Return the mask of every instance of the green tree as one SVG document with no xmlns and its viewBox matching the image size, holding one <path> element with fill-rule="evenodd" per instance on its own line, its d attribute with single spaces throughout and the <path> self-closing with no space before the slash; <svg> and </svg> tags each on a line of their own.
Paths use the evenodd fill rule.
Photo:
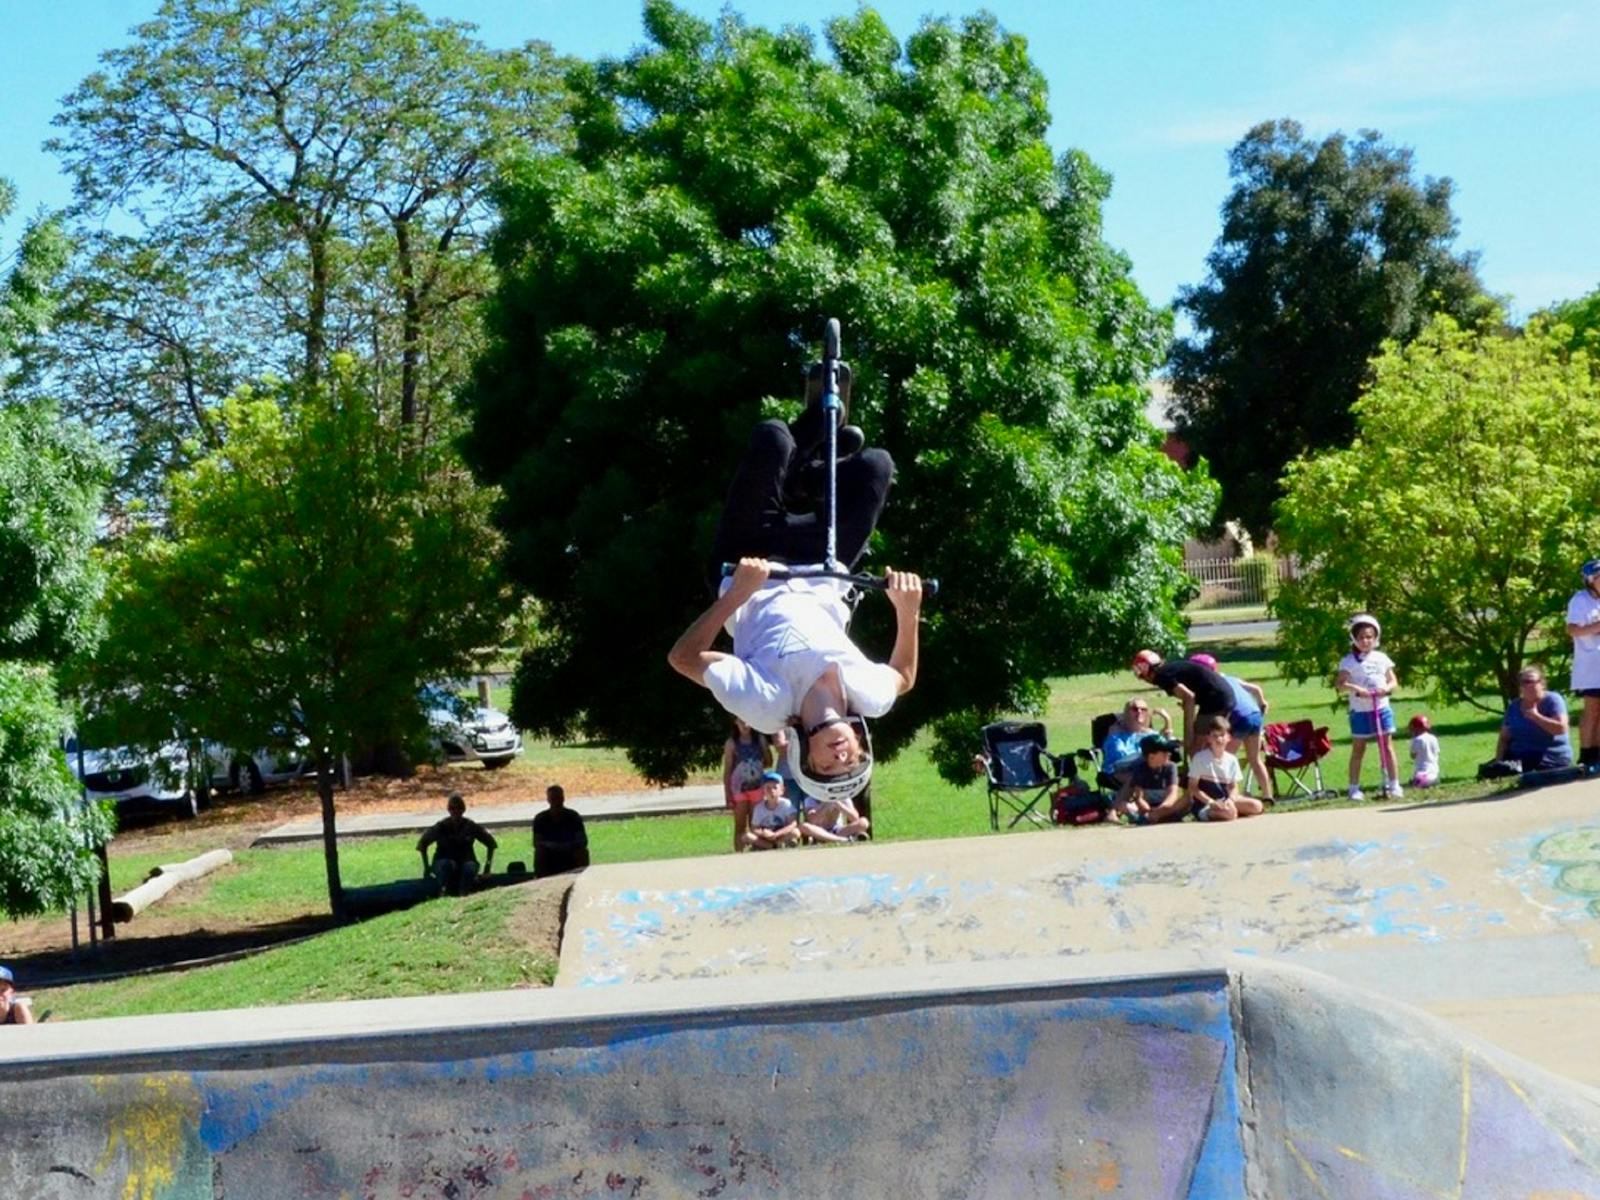
<svg viewBox="0 0 1600 1200">
<path fill-rule="evenodd" d="M 561 132 L 560 64 L 543 44 L 501 53 L 484 48 L 464 23 L 431 20 L 412 4 L 369 0 L 165 0 L 156 18 L 137 27 L 64 102 L 53 147 L 73 175 L 86 250 L 51 364 L 86 417 L 121 447 L 127 465 L 119 484 L 127 496 L 157 497 L 165 470 L 185 466 L 216 441 L 207 427 L 211 412 L 237 384 L 267 372 L 315 382 L 333 353 L 353 353 L 371 362 L 374 398 L 393 421 L 418 424 L 426 436 L 454 436 L 453 408 L 446 402 L 477 346 L 477 305 L 493 281 L 480 241 L 489 213 L 485 197 L 503 143 L 552 146 Z"/>
<path fill-rule="evenodd" d="M 850 415 L 896 457 L 898 480 L 876 543 L 875 560 L 940 577 L 945 588 L 926 614 L 919 684 L 873 732 L 878 750 L 892 753 L 926 723 L 943 718 L 941 766 L 963 780 L 981 718 L 1040 704 L 1048 675 L 1119 662 L 1133 645 L 1176 641 L 1183 536 L 1210 515 L 1211 485 L 1168 462 L 1143 414 L 1146 377 L 1165 352 L 1167 319 L 1148 305 L 1099 228 L 1110 179 L 1078 151 L 1052 158 L 1045 84 L 1020 39 L 987 18 L 928 22 L 902 46 L 870 9 L 827 25 L 828 57 L 805 31 L 753 29 L 730 14 L 711 27 L 664 0 L 648 0 L 646 48 L 574 71 L 575 150 L 567 157 L 530 156 L 506 177 L 495 254 L 503 279 L 490 313 L 492 343 L 465 398 L 474 422 L 465 449 L 482 478 L 501 485 L 511 573 L 542 605 L 545 638 L 521 662 L 513 709 L 521 727 L 561 738 L 579 731 L 620 743 L 649 777 L 670 781 L 716 754 L 726 718 L 663 665 L 670 644 L 708 600 L 706 558 L 728 476 L 757 417 L 792 414 L 825 317 L 841 316 L 857 382 Z M 854 626 L 862 645 L 886 657 L 893 621 L 881 599 L 865 599 Z"/>
<path fill-rule="evenodd" d="M 1374 382 L 1353 408 L 1358 433 L 1351 447 L 1298 460 L 1287 472 L 1277 525 L 1284 549 L 1310 565 L 1301 579 L 1285 584 L 1273 607 L 1281 619 L 1280 660 L 1289 674 L 1303 679 L 1328 674 L 1348 643 L 1343 623 L 1353 611 L 1370 610 L 1382 620 L 1385 646 L 1406 679 L 1431 678 L 1445 699 L 1479 701 L 1486 690 L 1510 699 L 1523 663 L 1535 657 L 1557 674 L 1571 655 L 1564 627 L 1565 600 L 1579 587 L 1577 567 L 1600 547 L 1600 389 L 1584 353 L 1569 355 L 1559 334 L 1537 320 L 1519 337 L 1488 327 L 1465 329 L 1441 314 L 1409 346 L 1388 345 L 1374 364 Z"/>
<path fill-rule="evenodd" d="M 1456 230 L 1450 179 L 1415 179 L 1411 150 L 1388 145 L 1370 130 L 1351 142 L 1341 133 L 1314 142 L 1291 120 L 1255 126 L 1230 152 L 1231 191 L 1222 208 L 1222 230 L 1207 260 L 1207 280 L 1181 290 L 1176 306 L 1193 324 L 1194 334 L 1175 343 L 1170 362 L 1178 434 L 1209 462 L 1223 490 L 1219 516 L 1241 520 L 1259 535 L 1268 529 L 1284 466 L 1302 453 L 1346 445 L 1355 430 L 1350 409 L 1384 340 L 1410 341 L 1435 311 L 1473 322 L 1485 315 L 1474 255 L 1451 252 Z"/>
<path fill-rule="evenodd" d="M 5 389 L 21 347 L 48 324 L 54 280 L 65 261 L 66 247 L 57 223 L 45 218 L 29 224 L 10 257 L 0 291 L 0 911 L 15 918 L 61 908 L 95 883 L 100 866 L 93 852 L 111 833 L 111 814 L 102 806 L 83 806 L 58 744 L 70 721 L 58 700 L 53 667 L 65 658 L 91 650 L 100 630 L 95 615 L 103 581 L 91 554 L 105 471 L 104 460 L 80 428 L 64 423 L 48 404 L 8 402 Z M 13 208 L 16 193 L 0 178 L 0 220 Z"/>
<path fill-rule="evenodd" d="M 236 746 L 287 747 L 297 733 L 308 736 L 318 770 L 330 899 L 335 915 L 343 915 L 333 812 L 335 768 L 343 755 L 401 734 L 420 735 L 419 683 L 470 671 L 483 647 L 496 646 L 510 608 L 497 568 L 500 545 L 487 517 L 493 494 L 474 485 L 447 446 L 422 443 L 414 430 L 383 422 L 354 367 L 335 358 L 330 377 L 318 384 L 248 392 L 227 402 L 218 413 L 219 447 L 172 480 L 165 523 L 130 534 L 112 584 L 108 636 L 90 672 L 94 692 L 125 734 L 141 744 L 160 743 L 177 727 Z"/>
<path fill-rule="evenodd" d="M 1542 315 L 1550 326 L 1564 325 L 1570 334 L 1566 338 L 1566 345 L 1573 350 L 1582 348 L 1588 350 L 1591 366 L 1595 366 L 1600 348 L 1600 287 L 1593 291 L 1577 299 L 1556 304 Z"/>
</svg>

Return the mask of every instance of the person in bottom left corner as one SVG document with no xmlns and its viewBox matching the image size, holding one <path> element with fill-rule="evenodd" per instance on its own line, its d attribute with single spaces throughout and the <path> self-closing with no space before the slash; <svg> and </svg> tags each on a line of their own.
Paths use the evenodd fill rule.
<svg viewBox="0 0 1600 1200">
<path fill-rule="evenodd" d="M 30 998 L 17 993 L 13 973 L 8 967 L 0 966 L 0 1025 L 27 1025 L 36 1023 L 36 1019 L 32 1011 Z"/>
</svg>

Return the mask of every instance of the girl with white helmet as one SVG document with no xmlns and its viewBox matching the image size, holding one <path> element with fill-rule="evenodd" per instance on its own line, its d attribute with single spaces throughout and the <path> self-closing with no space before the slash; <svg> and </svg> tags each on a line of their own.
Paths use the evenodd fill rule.
<svg viewBox="0 0 1600 1200">
<path fill-rule="evenodd" d="M 1349 718 L 1352 737 L 1352 749 L 1349 771 L 1349 797 L 1355 800 L 1365 799 L 1360 784 L 1361 768 L 1367 743 L 1382 735 L 1392 736 L 1395 730 L 1394 714 L 1388 698 L 1399 688 L 1393 661 L 1378 646 L 1381 630 L 1378 620 L 1368 612 L 1354 614 L 1348 623 L 1352 647 L 1339 664 L 1336 688 L 1350 694 Z M 1389 798 L 1399 798 L 1403 793 L 1397 773 L 1391 773 L 1380 760 L 1383 794 Z"/>
<path fill-rule="evenodd" d="M 1580 742 L 1579 765 L 1590 773 L 1600 772 L 1600 557 L 1584 562 L 1580 570 L 1583 587 L 1570 598 L 1566 615 L 1567 632 L 1573 641 L 1572 692 L 1584 698 L 1579 733 Z"/>
</svg>

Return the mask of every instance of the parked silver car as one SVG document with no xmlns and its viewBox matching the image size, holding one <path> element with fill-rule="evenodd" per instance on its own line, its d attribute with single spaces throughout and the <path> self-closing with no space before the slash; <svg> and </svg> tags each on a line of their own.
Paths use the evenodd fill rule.
<svg viewBox="0 0 1600 1200">
<path fill-rule="evenodd" d="M 509 765 L 523 750 L 521 735 L 505 713 L 491 707 L 475 705 L 442 685 L 426 685 L 420 694 L 432 740 L 446 762 L 479 761 L 487 769 L 497 769 Z"/>
</svg>

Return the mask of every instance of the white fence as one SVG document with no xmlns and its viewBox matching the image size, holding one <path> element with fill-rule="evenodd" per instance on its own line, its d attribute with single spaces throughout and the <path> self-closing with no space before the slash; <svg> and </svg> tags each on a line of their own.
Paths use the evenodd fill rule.
<svg viewBox="0 0 1600 1200">
<path fill-rule="evenodd" d="M 1260 554 L 1241 558 L 1192 558 L 1185 561 L 1185 571 L 1200 584 L 1200 595 L 1189 607 L 1198 609 L 1265 604 L 1272 598 L 1281 582 L 1298 576 L 1298 562 L 1294 558 Z"/>
</svg>

